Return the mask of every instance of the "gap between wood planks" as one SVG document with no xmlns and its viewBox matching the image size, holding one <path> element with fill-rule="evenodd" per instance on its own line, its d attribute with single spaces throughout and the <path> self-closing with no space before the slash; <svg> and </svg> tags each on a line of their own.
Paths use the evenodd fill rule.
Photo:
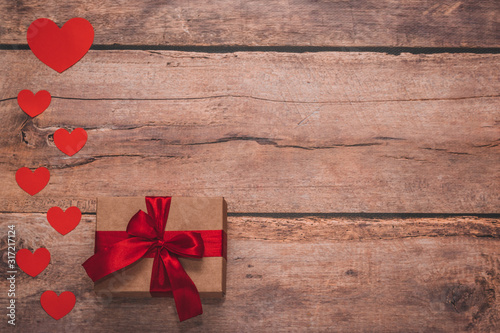
<svg viewBox="0 0 500 333">
<path fill-rule="evenodd" d="M 266 241 L 284 243 L 293 242 L 306 243 L 315 242 L 385 240 L 416 238 L 436 238 L 467 237 L 488 239 L 494 241 L 500 239 L 499 215 L 485 214 L 478 216 L 447 214 L 300 214 L 228 213 L 228 229 L 231 240 L 247 240 Z M 51 228 L 46 222 L 46 213 L 26 213 L 4 212 L 0 216 L 0 224 L 18 222 L 29 216 L 30 223 L 35 223 L 38 228 Z M 96 212 L 82 213 L 81 227 L 78 232 L 93 232 L 95 227 Z"/>
<path fill-rule="evenodd" d="M 313 217 L 328 219 L 334 218 L 385 219 L 391 219 L 442 218 L 461 217 L 488 218 L 495 219 L 500 218 L 500 213 L 482 214 L 446 213 L 323 213 L 277 212 L 228 212 L 227 217 L 247 217 L 270 218 L 282 218 L 291 219 Z M 0 214 L 45 214 L 45 211 L 34 211 L 30 212 L 14 211 L 0 211 Z M 82 212 L 82 215 L 96 216 L 96 212 L 89 211 L 87 212 Z"/>
<path fill-rule="evenodd" d="M 155 45 L 119 45 L 121 44 L 109 45 L 95 44 L 89 50 L 147 50 L 197 52 L 204 53 L 224 53 L 247 52 L 269 52 L 292 53 L 342 52 L 384 53 L 391 55 L 401 55 L 402 53 L 419 54 L 459 53 L 488 54 L 500 54 L 500 47 L 482 48 L 439 47 L 351 47 L 335 46 L 331 47 L 313 46 L 256 46 L 234 45 L 212 46 L 177 46 Z M 28 44 L 0 44 L 0 50 L 29 50 Z"/>
</svg>

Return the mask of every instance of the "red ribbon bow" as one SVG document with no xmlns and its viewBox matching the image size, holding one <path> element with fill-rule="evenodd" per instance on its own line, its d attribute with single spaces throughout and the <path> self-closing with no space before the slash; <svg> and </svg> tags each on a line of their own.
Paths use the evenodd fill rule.
<svg viewBox="0 0 500 333">
<path fill-rule="evenodd" d="M 204 253 L 204 242 L 200 233 L 191 231 L 173 232 L 164 232 L 170 208 L 171 197 L 146 197 L 148 215 L 141 210 L 132 217 L 127 227 L 128 238 L 120 241 L 96 253 L 85 262 L 83 266 L 92 280 L 96 281 L 143 258 L 154 254 L 153 268 L 150 285 L 150 292 L 152 296 L 158 296 L 173 295 L 180 321 L 202 314 L 202 309 L 200 297 L 197 288 L 180 263 L 177 257 L 202 258 Z"/>
</svg>

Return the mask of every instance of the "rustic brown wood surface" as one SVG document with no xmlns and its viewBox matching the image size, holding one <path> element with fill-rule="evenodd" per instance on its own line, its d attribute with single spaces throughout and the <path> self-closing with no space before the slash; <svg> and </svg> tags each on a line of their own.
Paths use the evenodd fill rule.
<svg viewBox="0 0 500 333">
<path fill-rule="evenodd" d="M 71 70 L 60 75 L 45 67 L 28 51 L 2 51 L 0 55 L 1 62 L 6 64 L 6 75 L 1 78 L 1 121 L 5 130 L 1 135 L 0 178 L 4 188 L 0 200 L 5 211 L 45 211 L 56 202 L 70 198 L 81 202 L 84 211 L 94 211 L 95 196 L 129 196 L 159 194 L 197 196 L 225 196 L 232 212 L 268 212 L 495 213 L 499 206 L 498 189 L 500 185 L 498 145 L 499 134 L 498 107 L 500 83 L 497 79 L 500 55 L 390 55 L 371 53 L 340 53 L 332 52 L 308 54 L 264 53 L 210 54 L 205 53 L 129 51 L 93 51 Z M 47 166 L 51 171 L 50 185 L 34 198 L 19 190 L 13 175 L 22 166 Z M 32 120 L 20 110 L 14 97 L 23 88 L 48 90 L 56 97 L 48 110 Z M 70 158 L 60 152 L 52 142 L 52 135 L 58 127 L 73 128 L 82 126 L 88 131 L 89 139 L 82 151 Z M 33 64 L 32 73 L 25 74 L 26 64 Z"/>
<path fill-rule="evenodd" d="M 34 279 L 21 271 L 16 275 L 17 325 L 12 329 L 5 318 L 0 323 L 0 332 L 272 332 L 500 332 L 499 120 L 499 28 L 500 2 L 494 0 L 324 1 L 128 1 L 0 1 L 0 231 L 0 304 L 7 305 L 7 226 L 16 225 L 17 249 L 46 247 L 52 252 L 51 265 Z M 111 299 L 105 295 L 96 295 L 80 263 L 93 253 L 96 196 L 139 196 L 151 194 L 225 196 L 229 207 L 227 296 L 222 300 L 203 300 L 204 315 L 179 324 L 172 299 Z M 95 27 L 94 48 L 77 64 L 60 75 L 45 66 L 26 48 L 26 31 L 32 20 L 48 16 L 60 25 L 75 16 L 86 17 Z M 57 322 L 39 306 L 42 291 L 73 291 L 78 299 L 74 311 Z M 33 198 L 19 189 L 13 175 L 21 166 L 50 168 L 51 183 Z M 46 222 L 46 211 L 53 206 L 65 208 L 76 204 L 84 213 L 80 226 L 63 237 Z M 48 90 L 54 97 L 48 110 L 32 120 L 17 107 L 16 96 L 21 89 Z M 67 157 L 54 146 L 52 135 L 56 129 L 84 127 L 90 136 L 85 147 L 73 157 Z M 389 55 L 403 48 L 416 54 Z"/>
<path fill-rule="evenodd" d="M 96 33 L 95 44 L 211 46 L 225 45 L 264 46 L 322 46 L 345 47 L 385 46 L 428 47 L 500 47 L 499 22 L 500 3 L 495 0 L 408 0 L 403 2 L 395 0 L 317 1 L 302 0 L 280 1 L 259 0 L 245 1 L 221 0 L 211 1 L 207 0 L 188 2 L 180 0 L 168 1 L 143 0 L 81 1 L 27 1 L 0 0 L 0 44 L 26 44 L 25 34 L 30 23 L 39 17 L 47 17 L 61 25 L 75 16 L 85 17 L 94 25 Z"/>
<path fill-rule="evenodd" d="M 105 295 L 95 296 L 91 282 L 80 265 L 92 252 L 92 239 L 95 229 L 95 215 L 85 215 L 77 228 L 66 236 L 61 236 L 50 227 L 43 213 L 14 213 L 0 215 L 0 229 L 5 231 L 10 224 L 16 224 L 18 246 L 33 249 L 46 246 L 52 253 L 51 265 L 35 279 L 19 272 L 17 280 L 18 300 L 18 330 L 26 332 L 58 332 L 81 331 L 104 332 L 158 331 L 206 331 L 210 332 L 297 331 L 311 330 L 333 332 L 373 331 L 384 332 L 493 332 L 499 329 L 500 316 L 498 298 L 500 283 L 499 219 L 467 217 L 416 218 L 341 216 L 334 217 L 308 216 L 291 218 L 273 217 L 229 216 L 229 228 L 227 295 L 224 300 L 203 300 L 204 315 L 182 323 L 177 320 L 172 299 L 110 299 Z M 40 294 L 47 289 L 74 291 L 78 302 L 72 313 L 57 322 L 46 315 L 39 305 Z M 2 264 L 0 273 L 2 290 L 7 290 L 6 265 Z M 4 237 L 0 244 L 2 252 L 7 248 Z M 2 329 L 7 326 L 5 319 L 0 325 Z"/>
</svg>

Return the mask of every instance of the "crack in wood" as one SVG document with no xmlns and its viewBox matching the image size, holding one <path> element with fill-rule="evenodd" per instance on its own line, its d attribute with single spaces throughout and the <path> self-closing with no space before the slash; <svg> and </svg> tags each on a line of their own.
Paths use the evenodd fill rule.
<svg viewBox="0 0 500 333">
<path fill-rule="evenodd" d="M 375 137 L 372 139 L 379 140 L 393 140 L 400 141 L 405 140 L 407 139 L 394 137 L 390 137 L 378 136 L 380 137 Z"/>
<path fill-rule="evenodd" d="M 0 103 L 1 102 L 12 100 L 17 99 L 17 97 L 8 97 L 10 98 L 0 99 Z"/>
<path fill-rule="evenodd" d="M 417 161 L 420 162 L 428 162 L 427 160 L 423 159 L 418 159 L 414 157 L 406 156 L 397 156 L 383 155 L 382 157 L 394 159 L 399 160 Z"/>
<path fill-rule="evenodd" d="M 180 101 L 213 99 L 228 98 L 240 98 L 251 99 L 269 102 L 297 104 L 322 104 L 326 105 L 331 104 L 336 104 L 340 105 L 349 104 L 387 103 L 434 101 L 448 101 L 473 99 L 490 98 L 499 98 L 500 95 L 490 95 L 474 96 L 454 97 L 432 98 L 404 99 L 391 99 L 369 100 L 350 100 L 328 101 L 306 101 L 284 100 L 259 97 L 247 95 L 242 95 L 224 94 L 222 95 L 218 95 L 194 97 L 182 97 L 160 98 L 122 98 L 118 97 L 100 98 L 72 97 L 52 96 L 53 99 L 73 100 L 90 101 Z M 2 102 L 17 99 L 17 97 L 12 97 L 0 100 Z"/>
<path fill-rule="evenodd" d="M 448 151 L 450 150 L 439 148 L 423 147 L 419 147 L 419 149 L 434 151 L 442 152 L 454 155 L 472 155 L 472 154 L 464 152 Z"/>
<path fill-rule="evenodd" d="M 496 140 L 491 143 L 482 145 L 473 145 L 474 148 L 491 148 L 496 147 L 500 145 L 500 139 Z"/>
<path fill-rule="evenodd" d="M 50 165 L 49 167 L 53 169 L 64 169 L 81 166 L 89 164 L 104 158 L 127 157 L 133 157 L 146 158 L 151 157 L 172 158 L 176 158 L 179 156 L 167 155 L 157 155 L 157 154 L 150 156 L 139 154 L 117 154 L 113 155 L 98 155 L 85 158 L 82 160 L 73 162 L 73 163 L 61 165 Z"/>
<path fill-rule="evenodd" d="M 437 98 L 404 99 L 396 99 L 366 100 L 353 100 L 325 101 L 306 101 L 284 100 L 259 97 L 248 95 L 225 94 L 221 95 L 194 97 L 183 97 L 161 98 L 81 98 L 65 97 L 53 96 L 53 98 L 60 99 L 91 100 L 101 101 L 112 100 L 148 101 L 162 101 L 195 100 L 229 98 L 242 98 L 258 100 L 270 102 L 298 104 L 353 104 L 376 103 L 399 102 L 407 102 L 430 101 L 453 100 L 480 99 L 478 98 L 498 98 L 500 95 L 467 96 L 461 97 Z"/>
<path fill-rule="evenodd" d="M 223 143 L 233 141 L 254 141 L 261 145 L 270 145 L 274 146 L 278 148 L 294 148 L 308 150 L 327 149 L 331 149 L 345 147 L 358 147 L 371 146 L 382 145 L 382 143 L 375 142 L 373 143 L 367 143 L 345 144 L 338 144 L 327 146 L 313 146 L 311 147 L 295 145 L 281 145 L 274 141 L 268 138 L 261 137 L 239 136 L 231 136 L 222 138 L 212 141 L 194 143 L 178 144 L 171 144 L 174 145 L 184 145 L 191 146 L 213 144 Z"/>
</svg>

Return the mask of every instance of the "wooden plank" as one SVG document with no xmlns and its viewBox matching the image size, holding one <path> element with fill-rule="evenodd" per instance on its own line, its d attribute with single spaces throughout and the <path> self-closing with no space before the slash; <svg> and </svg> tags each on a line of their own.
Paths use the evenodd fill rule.
<svg viewBox="0 0 500 333">
<path fill-rule="evenodd" d="M 93 332 L 148 331 L 182 331 L 201 327 L 207 332 L 274 331 L 333 331 L 344 332 L 361 331 L 406 332 L 429 331 L 437 332 L 494 331 L 499 330 L 500 246 L 500 229 L 498 218 L 478 218 L 463 216 L 440 218 L 410 218 L 322 217 L 318 216 L 290 218 L 238 216 L 229 216 L 228 271 L 227 297 L 223 300 L 203 300 L 204 315 L 179 324 L 172 299 L 111 299 L 93 292 L 91 282 L 80 265 L 92 252 L 95 227 L 95 215 L 85 215 L 79 226 L 67 236 L 61 236 L 50 227 L 43 214 L 0 214 L 0 230 L 7 230 L 7 225 L 16 225 L 18 247 L 33 249 L 46 246 L 52 253 L 51 265 L 35 279 L 21 272 L 17 273 L 17 330 L 34 332 L 63 331 L 83 331 L 91 325 Z M 47 289 L 58 291 L 70 290 L 77 295 L 77 305 L 69 315 L 58 321 L 47 316 L 39 305 L 40 294 Z M 5 264 L 0 272 L 0 289 L 7 290 Z M 6 248 L 6 232 L 0 240 L 0 248 Z M 0 325 L 3 331 L 7 324 L 5 319 Z"/>
<path fill-rule="evenodd" d="M 0 179 L 3 189 L 0 199 L 2 210 L 44 212 L 55 203 L 66 204 L 75 199 L 85 211 L 93 211 L 96 196 L 189 195 L 227 197 L 230 212 L 321 212 L 442 213 L 497 213 L 499 205 L 498 102 L 500 56 L 471 54 L 403 55 L 324 53 L 300 54 L 265 53 L 210 54 L 200 53 L 129 51 L 93 51 L 71 70 L 60 75 L 40 64 L 29 51 L 2 51 L 0 62 L 6 64 L 6 73 L 0 80 L 0 119 L 4 127 L 0 137 Z M 22 166 L 33 167 L 48 166 L 52 176 L 48 187 L 32 198 L 18 188 L 14 178 L 15 171 Z M 89 134 L 88 143 L 81 152 L 70 158 L 58 151 L 52 140 L 52 133 L 58 128 L 85 127 Z M 48 89 L 55 97 L 48 110 L 32 120 L 19 109 L 15 97 L 21 89 Z"/>
<path fill-rule="evenodd" d="M 396 47 L 500 47 L 498 17 L 500 6 L 496 0 L 469 0 L 465 1 L 447 0 L 409 0 L 402 3 L 396 0 L 332 1 L 313 1 L 293 0 L 284 2 L 263 0 L 241 1 L 224 0 L 187 2 L 179 0 L 160 2 L 152 0 L 90 1 L 66 1 L 62 6 L 59 0 L 27 2 L 2 0 L 0 4 L 0 41 L 4 44 L 26 44 L 26 31 L 31 22 L 40 17 L 48 17 L 61 25 L 69 19 L 76 16 L 84 17 L 92 23 L 96 31 L 95 44 L 106 45 L 160 45 L 201 46 L 232 45 L 255 46 L 322 46 L 345 47 L 385 46 Z"/>
</svg>

